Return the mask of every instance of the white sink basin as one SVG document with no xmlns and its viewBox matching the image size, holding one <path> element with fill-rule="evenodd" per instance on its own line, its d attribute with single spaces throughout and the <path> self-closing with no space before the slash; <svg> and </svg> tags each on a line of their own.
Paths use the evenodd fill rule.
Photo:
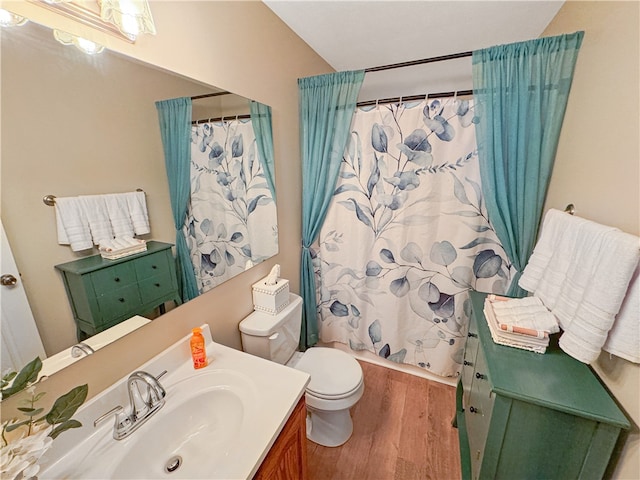
<svg viewBox="0 0 640 480">
<path fill-rule="evenodd" d="M 37 476 L 41 479 L 198 479 L 247 479 L 253 476 L 304 391 L 309 378 L 307 374 L 211 342 L 206 348 L 212 364 L 198 371 L 192 368 L 187 345 L 174 345 L 167 354 L 171 361 L 160 356 L 136 370 L 143 370 L 155 375 L 166 368 L 168 374 L 159 379 L 166 391 L 165 405 L 129 436 L 122 440 L 112 438 L 113 423 L 111 419 L 93 428 L 93 420 L 116 405 L 128 406 L 126 378 L 82 407 L 76 416 L 83 424 L 82 428 L 66 432 L 55 441 L 52 449 L 46 455 L 50 460 Z M 207 328 L 205 338 L 210 339 Z M 187 337 L 180 342 L 189 342 Z"/>
<path fill-rule="evenodd" d="M 251 417 L 256 411 L 255 400 L 258 396 L 258 391 L 248 378 L 234 372 L 214 370 L 179 381 L 167 391 L 167 403 L 159 412 L 137 431 L 122 442 L 123 455 L 111 476 L 120 479 L 157 479 L 167 476 L 173 479 L 207 478 L 211 475 L 219 475 L 225 473 L 225 462 L 240 446 L 237 442 L 246 434 L 250 434 Z"/>
</svg>

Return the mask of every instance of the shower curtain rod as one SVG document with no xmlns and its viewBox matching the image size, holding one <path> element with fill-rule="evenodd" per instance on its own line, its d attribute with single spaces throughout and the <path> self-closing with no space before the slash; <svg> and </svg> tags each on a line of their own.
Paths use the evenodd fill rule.
<svg viewBox="0 0 640 480">
<path fill-rule="evenodd" d="M 422 59 L 386 65 L 374 67 L 370 67 L 365 69 L 365 73 L 381 71 L 412 66 L 438 62 L 443 61 L 455 59 L 469 57 L 474 53 L 470 51 L 447 55 L 439 56 Z"/>
<path fill-rule="evenodd" d="M 207 94 L 200 95 L 194 96 L 190 96 L 191 100 L 195 100 L 200 99 L 212 97 L 226 95 L 231 94 L 231 92 L 225 91 L 220 91 L 222 92 L 218 92 Z"/>
<path fill-rule="evenodd" d="M 250 119 L 252 115 L 248 114 L 241 115 L 232 115 L 214 118 L 206 118 L 197 120 L 193 120 L 190 124 L 195 125 L 202 123 L 207 123 L 221 121 L 225 120 Z"/>
<path fill-rule="evenodd" d="M 458 91 L 454 91 L 437 93 L 407 96 L 399 97 L 395 97 L 376 100 L 370 100 L 358 102 L 355 106 L 359 107 L 380 104 L 398 103 L 408 101 L 412 101 L 423 100 L 431 98 L 441 98 L 457 96 L 464 96 L 473 95 L 473 90 L 462 90 Z"/>
</svg>

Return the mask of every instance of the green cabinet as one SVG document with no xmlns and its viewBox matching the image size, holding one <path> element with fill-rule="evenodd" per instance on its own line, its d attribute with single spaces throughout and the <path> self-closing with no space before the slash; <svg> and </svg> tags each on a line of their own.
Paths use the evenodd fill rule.
<svg viewBox="0 0 640 480">
<path fill-rule="evenodd" d="M 147 312 L 159 306 L 163 309 L 165 301 L 174 301 L 178 306 L 181 302 L 177 282 L 174 258 L 171 249 L 171 244 L 154 241 L 148 241 L 146 251 L 114 260 L 104 259 L 99 254 L 54 266 L 61 272 L 65 288 L 77 327 L 78 341 L 107 329 L 135 315 Z"/>
<path fill-rule="evenodd" d="M 628 420 L 589 367 L 564 353 L 557 345 L 557 338 L 553 338 L 544 355 L 494 343 L 483 313 L 485 294 L 471 292 L 472 314 L 461 376 L 457 389 L 457 407 L 456 418 L 459 434 L 463 478 L 482 479 L 525 479 L 529 478 L 562 479 L 598 479 L 603 477 L 621 430 L 631 427 Z"/>
</svg>

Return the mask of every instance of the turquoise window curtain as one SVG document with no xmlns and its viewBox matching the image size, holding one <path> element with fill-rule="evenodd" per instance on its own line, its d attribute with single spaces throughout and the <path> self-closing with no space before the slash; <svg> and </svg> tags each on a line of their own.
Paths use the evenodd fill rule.
<svg viewBox="0 0 640 480">
<path fill-rule="evenodd" d="M 317 237 L 325 218 L 333 194 L 349 132 L 349 128 L 356 105 L 357 97 L 364 78 L 364 70 L 341 72 L 299 79 L 300 113 L 302 160 L 302 244 L 300 289 L 304 303 L 300 347 L 303 351 L 317 343 L 318 337 L 316 290 L 313 266 L 310 247 Z"/>
<path fill-rule="evenodd" d="M 267 105 L 251 100 L 250 102 L 250 111 L 252 124 L 254 131 L 260 160 L 270 192 L 275 203 L 276 200 L 275 180 L 274 167 L 274 154 L 272 128 L 272 120 L 271 107 Z"/>
<path fill-rule="evenodd" d="M 190 155 L 192 103 L 189 97 L 157 101 L 156 103 L 165 158 L 165 163 L 169 185 L 170 197 L 176 233 L 176 245 L 177 267 L 180 284 L 182 300 L 187 301 L 198 296 L 198 292 L 195 275 L 184 235 L 182 229 L 184 224 L 190 196 Z"/>
<path fill-rule="evenodd" d="M 476 129 L 482 186 L 489 218 L 516 271 L 507 294 L 524 297 L 527 293 L 518 286 L 518 281 L 534 247 L 553 165 L 577 57 L 584 32 L 571 33 L 474 51 L 472 59 L 474 96 L 478 121 Z"/>
</svg>

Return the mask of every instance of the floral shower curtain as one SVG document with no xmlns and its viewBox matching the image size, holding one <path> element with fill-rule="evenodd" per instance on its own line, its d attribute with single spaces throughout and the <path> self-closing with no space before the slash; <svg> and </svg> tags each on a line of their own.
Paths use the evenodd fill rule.
<svg viewBox="0 0 640 480">
<path fill-rule="evenodd" d="M 199 292 L 203 293 L 259 262 L 276 254 L 278 249 L 276 206 L 262 167 L 251 120 L 239 120 L 205 123 L 192 126 L 191 135 L 191 200 L 184 228 L 195 272 Z M 263 235 L 268 230 L 270 235 Z"/>
<path fill-rule="evenodd" d="M 442 376 L 458 376 L 463 356 L 469 313 L 468 292 L 472 289 L 503 294 L 509 284 L 511 267 L 487 216 L 481 191 L 474 123 L 474 102 L 449 99 L 433 99 L 427 101 L 357 110 L 352 123 L 351 136 L 342 161 L 339 180 L 314 252 L 321 341 L 346 343 L 354 350 L 368 350 L 391 361 L 415 365 Z"/>
</svg>

